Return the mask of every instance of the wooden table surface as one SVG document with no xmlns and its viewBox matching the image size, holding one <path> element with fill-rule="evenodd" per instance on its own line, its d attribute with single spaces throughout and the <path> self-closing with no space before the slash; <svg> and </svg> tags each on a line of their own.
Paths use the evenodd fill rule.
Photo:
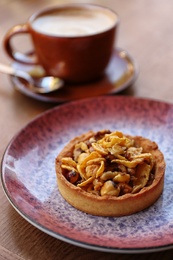
<svg viewBox="0 0 173 260">
<path fill-rule="evenodd" d="M 118 37 L 117 46 L 127 50 L 135 59 L 139 65 L 140 71 L 138 78 L 133 85 L 120 94 L 131 95 L 139 97 L 156 99 L 172 103 L 173 101 L 173 17 L 172 13 L 173 7 L 173 0 L 101 0 L 87 2 L 104 5 L 113 8 L 119 15 L 121 20 Z M 5 196 L 2 188 L 0 185 L 0 260 L 6 259 L 10 260 L 35 259 L 47 260 L 52 259 L 83 259 L 140 259 L 172 259 L 173 253 L 173 248 L 172 250 L 143 254 L 116 254 L 94 251 L 85 249 L 65 243 L 46 234 L 34 227 L 21 217 L 12 207 Z M 8 143 L 15 134 L 26 124 L 36 116 L 54 106 L 52 104 L 46 103 L 29 98 L 14 90 L 9 79 L 6 75 L 0 74 L 0 137 L 1 141 L 0 150 L 0 156 L 1 158 Z M 11 62 L 4 52 L 2 43 L 4 35 L 9 28 L 15 24 L 22 23 L 34 12 L 40 8 L 54 4 L 68 3 L 74 1 L 48 0 L 0 0 L 0 62 L 8 64 Z M 24 39 L 19 37 L 18 42 L 19 46 L 24 49 L 28 46 Z M 86 1 L 78 0 L 81 3 Z"/>
</svg>

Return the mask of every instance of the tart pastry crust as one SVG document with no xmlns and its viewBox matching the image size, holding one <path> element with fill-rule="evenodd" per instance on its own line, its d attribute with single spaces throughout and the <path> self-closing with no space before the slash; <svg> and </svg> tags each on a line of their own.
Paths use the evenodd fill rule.
<svg viewBox="0 0 173 260">
<path fill-rule="evenodd" d="M 66 175 L 67 170 L 62 167 L 62 159 L 65 157 L 73 157 L 73 152 L 76 144 L 90 139 L 97 134 L 92 131 L 88 132 L 75 138 L 68 143 L 58 155 L 55 161 L 55 165 L 58 187 L 61 194 L 66 201 L 74 207 L 86 213 L 99 216 L 112 216 L 116 217 L 121 216 L 130 215 L 142 210 L 152 205 L 159 197 L 163 191 L 165 167 L 166 167 L 163 154 L 159 149 L 156 143 L 148 139 L 141 136 L 132 136 L 126 135 L 126 137 L 134 140 L 135 146 L 142 147 L 144 153 L 151 153 L 153 162 L 154 163 L 153 170 L 153 174 L 154 178 L 150 184 L 144 187 L 136 193 L 127 193 L 120 196 L 115 196 L 109 195 L 99 196 L 89 192 L 74 184 L 67 180 Z"/>
</svg>

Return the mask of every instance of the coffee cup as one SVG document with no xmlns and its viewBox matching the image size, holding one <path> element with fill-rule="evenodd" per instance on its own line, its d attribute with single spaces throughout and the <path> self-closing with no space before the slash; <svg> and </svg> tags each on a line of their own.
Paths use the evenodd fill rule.
<svg viewBox="0 0 173 260">
<path fill-rule="evenodd" d="M 32 15 L 25 24 L 20 24 L 13 27 L 5 34 L 4 41 L 5 52 L 14 60 L 19 63 L 31 65 L 39 64 L 43 67 L 47 75 L 58 76 L 67 82 L 76 83 L 84 83 L 98 78 L 102 76 L 110 60 L 115 43 L 119 21 L 118 15 L 108 8 L 102 6 L 89 4 L 68 4 L 44 9 Z M 12 40 L 13 37 L 20 34 L 29 34 L 33 44 L 33 50 L 31 50 L 26 53 L 21 53 L 17 51 Z"/>
</svg>

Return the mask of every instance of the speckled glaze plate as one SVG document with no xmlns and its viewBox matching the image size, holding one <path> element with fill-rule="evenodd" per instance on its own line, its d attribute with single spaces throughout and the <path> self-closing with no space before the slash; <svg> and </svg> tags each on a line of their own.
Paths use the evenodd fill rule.
<svg viewBox="0 0 173 260">
<path fill-rule="evenodd" d="M 114 50 L 109 64 L 107 68 L 104 76 L 98 80 L 87 84 L 73 85 L 65 84 L 64 87 L 54 92 L 47 94 L 38 94 L 34 93 L 28 88 L 24 81 L 17 77 L 11 76 L 11 81 L 16 90 L 20 91 L 23 94 L 30 97 L 44 102 L 61 103 L 75 100 L 103 95 L 109 94 L 113 94 L 118 93 L 122 91 L 132 84 L 135 80 L 138 74 L 138 67 L 136 63 L 129 53 L 121 49 Z M 43 75 L 44 73 L 43 69 L 37 65 L 37 67 L 22 65 L 18 63 L 13 63 L 12 65 L 14 68 L 26 71 L 34 76 Z"/>
<path fill-rule="evenodd" d="M 173 165 L 172 161 L 173 147 L 173 105 L 152 100 L 142 99 L 124 96 L 104 96 L 70 102 L 71 103 L 56 107 L 44 113 L 32 121 L 17 134 L 9 144 L 4 154 L 2 162 L 2 172 L 1 176 L 3 188 L 8 199 L 17 212 L 33 225 L 44 232 L 56 238 L 78 246 L 90 249 L 109 252 L 132 253 L 151 252 L 173 248 Z M 61 196 L 57 188 L 55 169 L 55 158 L 60 151 L 70 139 L 91 129 L 95 130 L 106 129 L 119 130 L 132 135 L 141 135 L 157 142 L 162 152 L 164 153 L 167 166 L 166 167 L 165 183 L 163 193 L 156 203 L 147 209 L 134 215 L 116 218 L 110 217 L 98 217 L 83 213 L 69 205 Z"/>
</svg>

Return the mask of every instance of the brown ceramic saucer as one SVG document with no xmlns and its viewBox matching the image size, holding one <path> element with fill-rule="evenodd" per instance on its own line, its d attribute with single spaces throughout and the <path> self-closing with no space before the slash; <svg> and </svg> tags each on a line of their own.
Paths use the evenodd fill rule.
<svg viewBox="0 0 173 260">
<path fill-rule="evenodd" d="M 112 57 L 104 76 L 98 80 L 87 84 L 75 85 L 66 85 L 62 88 L 54 92 L 47 94 L 37 94 L 28 89 L 24 82 L 22 82 L 18 77 L 11 76 L 11 81 L 15 88 L 24 94 L 35 99 L 40 100 L 45 102 L 49 102 L 60 103 L 69 101 L 79 99 L 97 96 L 108 94 L 113 94 L 118 93 L 125 89 L 133 83 L 136 78 L 138 73 L 138 69 L 136 64 L 133 58 L 125 51 L 121 49 L 116 49 L 118 50 L 114 50 Z M 42 67 L 34 67 L 23 65 L 17 63 L 13 63 L 12 66 L 19 69 L 26 71 L 33 75 L 33 74 L 37 74 L 43 73 Z"/>
</svg>

